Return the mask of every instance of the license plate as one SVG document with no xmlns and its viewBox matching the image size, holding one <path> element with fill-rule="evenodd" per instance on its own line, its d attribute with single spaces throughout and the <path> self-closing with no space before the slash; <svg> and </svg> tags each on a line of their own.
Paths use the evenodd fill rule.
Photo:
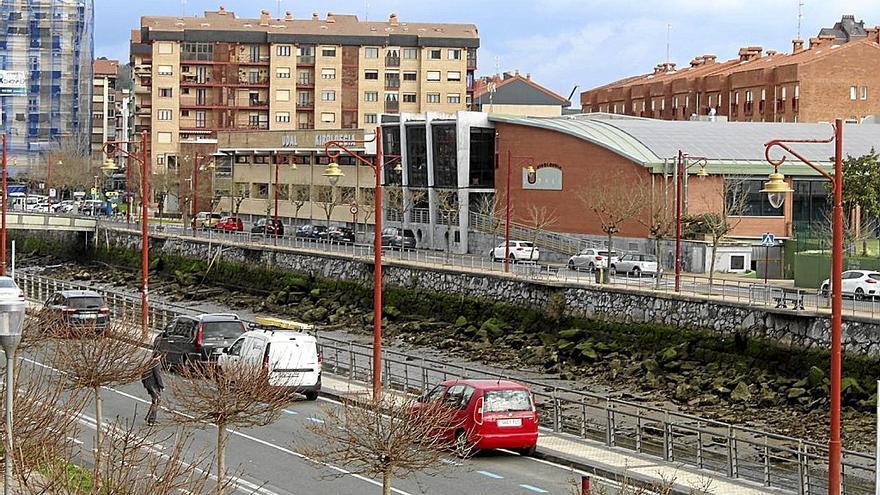
<svg viewBox="0 0 880 495">
<path fill-rule="evenodd" d="M 94 314 L 82 314 L 78 316 L 82 319 L 96 319 L 98 315 Z"/>
<path fill-rule="evenodd" d="M 496 424 L 500 427 L 518 427 L 522 425 L 522 418 L 510 418 L 508 419 L 499 419 Z"/>
<path fill-rule="evenodd" d="M 299 372 L 275 372 L 276 376 L 280 378 L 290 379 L 291 378 L 297 378 L 301 375 L 300 374 Z"/>
</svg>

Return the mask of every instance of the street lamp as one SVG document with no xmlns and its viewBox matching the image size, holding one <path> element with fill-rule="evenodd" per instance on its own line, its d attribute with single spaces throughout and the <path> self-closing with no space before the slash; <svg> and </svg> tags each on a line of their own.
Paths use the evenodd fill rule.
<svg viewBox="0 0 880 495">
<path fill-rule="evenodd" d="M 515 158 L 518 160 L 517 167 L 525 163 L 528 164 L 527 172 L 530 178 L 536 176 L 536 171 L 533 165 L 534 158 L 530 156 L 514 156 L 509 148 L 508 150 L 508 162 L 506 182 L 506 188 L 505 227 L 505 248 L 504 271 L 509 273 L 510 248 L 511 212 L 511 178 L 513 166 L 511 161 Z"/>
<path fill-rule="evenodd" d="M 4 495 L 11 494 L 12 466 L 14 456 L 13 441 L 14 373 L 15 351 L 21 340 L 21 330 L 25 315 L 25 303 L 21 301 L 2 301 L 0 305 L 0 343 L 6 356 L 6 422 L 4 488 Z"/>
<path fill-rule="evenodd" d="M 0 206 L 2 210 L 2 218 L 0 228 L 0 276 L 6 275 L 7 258 L 6 247 L 7 244 L 6 239 L 7 230 L 6 225 L 6 217 L 8 196 L 7 191 L 7 137 L 5 133 L 2 136 L 2 173 L 0 173 L 2 176 L 2 206 Z"/>
<path fill-rule="evenodd" d="M 676 292 L 680 291 L 681 257 L 682 221 L 682 209 L 683 181 L 688 169 L 696 166 L 700 167 L 696 174 L 697 177 L 704 178 L 710 176 L 706 170 L 707 159 L 703 157 L 691 157 L 679 149 L 678 153 L 676 171 L 676 236 L 675 249 L 674 272 L 674 288 Z M 687 163 L 689 159 L 695 160 L 691 163 Z"/>
<path fill-rule="evenodd" d="M 335 187 L 340 179 L 344 174 L 335 161 L 341 151 L 346 152 L 360 163 L 369 167 L 375 175 L 374 266 L 374 318 L 372 383 L 374 400 L 380 400 L 382 383 L 381 376 L 382 316 L 382 245 L 381 241 L 382 219 L 382 197 L 381 190 L 382 166 L 385 165 L 382 150 L 382 127 L 377 127 L 375 136 L 371 140 L 351 141 L 330 141 L 325 144 L 325 152 L 331 161 L 322 175 L 328 179 L 331 185 Z M 376 157 L 372 162 L 358 155 L 347 148 L 346 144 L 361 144 L 376 141 Z M 400 157 L 396 156 L 391 159 L 397 162 L 394 171 L 401 171 Z M 331 152 L 331 147 L 336 149 Z"/>
<path fill-rule="evenodd" d="M 841 490 L 841 443 L 840 438 L 841 370 L 842 296 L 843 236 L 842 192 L 843 183 L 842 156 L 843 120 L 836 119 L 833 127 L 834 134 L 826 139 L 803 139 L 773 140 L 765 144 L 765 159 L 775 168 L 761 192 L 767 193 L 772 206 L 778 208 L 783 205 L 786 194 L 793 191 L 785 181 L 783 175 L 777 170 L 786 160 L 785 154 L 777 160 L 770 158 L 770 151 L 775 145 L 810 167 L 832 183 L 833 193 L 832 220 L 832 268 L 830 280 L 832 285 L 832 302 L 830 408 L 830 421 L 828 491 L 829 495 L 839 495 Z M 831 143 L 835 143 L 834 170 L 833 175 L 820 168 L 789 147 L 788 143 Z"/>
</svg>

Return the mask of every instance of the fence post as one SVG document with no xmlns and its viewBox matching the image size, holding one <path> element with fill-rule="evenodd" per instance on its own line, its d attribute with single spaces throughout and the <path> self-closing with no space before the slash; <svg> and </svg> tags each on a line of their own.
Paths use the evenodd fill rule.
<svg viewBox="0 0 880 495">
<path fill-rule="evenodd" d="M 698 421 L 697 426 L 698 430 L 697 435 L 697 462 L 700 469 L 704 468 L 703 438 L 703 431 L 702 427 L 701 422 Z"/>
<path fill-rule="evenodd" d="M 353 381 L 355 364 L 355 359 L 353 349 L 353 343 L 349 341 L 349 374 L 348 372 L 349 385 Z"/>
<path fill-rule="evenodd" d="M 767 443 L 767 439 L 765 435 L 764 440 L 763 454 L 764 456 L 764 482 L 765 486 L 771 486 L 770 477 L 770 464 L 769 447 Z"/>
<path fill-rule="evenodd" d="M 557 394 L 557 388 L 554 388 L 552 393 L 553 407 L 553 432 L 560 432 L 560 411 L 558 399 Z"/>
<path fill-rule="evenodd" d="M 586 439 L 587 437 L 587 416 L 586 397 L 582 395 L 581 400 L 581 406 L 582 412 L 580 434 L 581 438 Z"/>
<path fill-rule="evenodd" d="M 610 446 L 614 446 L 614 416 L 612 406 L 612 404 L 609 397 L 606 400 L 606 445 Z"/>
<path fill-rule="evenodd" d="M 663 457 L 665 461 L 669 462 L 672 458 L 671 452 L 672 448 L 670 436 L 671 429 L 669 423 L 669 416 L 668 412 L 664 412 L 663 427 Z"/>
<path fill-rule="evenodd" d="M 803 452 L 803 441 L 799 439 L 797 449 L 798 477 L 798 495 L 804 495 L 805 491 L 804 474 L 805 476 L 804 467 L 804 463 L 805 457 L 802 452 Z"/>
<path fill-rule="evenodd" d="M 641 408 L 636 408 L 636 429 L 635 448 L 636 452 L 641 453 L 641 446 L 642 440 L 641 436 L 642 432 L 642 425 Z"/>
</svg>

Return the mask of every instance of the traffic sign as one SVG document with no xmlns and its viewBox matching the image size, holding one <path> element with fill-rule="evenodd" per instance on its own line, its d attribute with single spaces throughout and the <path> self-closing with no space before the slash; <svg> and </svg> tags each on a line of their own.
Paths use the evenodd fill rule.
<svg viewBox="0 0 880 495">
<path fill-rule="evenodd" d="M 761 245 L 767 247 L 771 247 L 775 246 L 775 235 L 771 233 L 764 233 L 762 236 L 762 240 Z"/>
<path fill-rule="evenodd" d="M 352 215 L 356 215 L 358 213 L 358 209 L 357 205 L 351 205 L 350 208 L 350 212 Z"/>
</svg>

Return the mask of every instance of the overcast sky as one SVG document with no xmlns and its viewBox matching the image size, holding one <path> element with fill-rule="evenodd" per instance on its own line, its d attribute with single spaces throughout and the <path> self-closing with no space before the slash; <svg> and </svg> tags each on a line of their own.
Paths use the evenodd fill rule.
<svg viewBox="0 0 880 495">
<path fill-rule="evenodd" d="M 282 10 L 291 10 L 296 18 L 306 18 L 316 11 L 324 18 L 327 12 L 352 13 L 371 20 L 386 19 L 390 12 L 397 12 L 402 22 L 460 22 L 477 24 L 482 44 L 478 54 L 478 75 L 517 69 L 566 97 L 576 84 L 582 90 L 628 76 L 651 71 L 654 65 L 666 60 L 667 27 L 670 26 L 670 57 L 672 62 L 685 66 L 696 55 L 712 53 L 723 59 L 734 57 L 739 47 L 751 44 L 788 52 L 797 32 L 799 0 L 394 0 L 282 0 Z M 278 2 L 274 0 L 95 0 L 95 55 L 127 61 L 129 30 L 138 27 L 141 15 L 190 15 L 216 9 L 221 4 L 241 17 L 258 17 L 260 9 L 266 9 L 276 16 Z M 815 36 L 820 27 L 830 27 L 844 14 L 853 14 L 868 25 L 880 25 L 880 0 L 804 0 L 802 37 Z"/>
</svg>

